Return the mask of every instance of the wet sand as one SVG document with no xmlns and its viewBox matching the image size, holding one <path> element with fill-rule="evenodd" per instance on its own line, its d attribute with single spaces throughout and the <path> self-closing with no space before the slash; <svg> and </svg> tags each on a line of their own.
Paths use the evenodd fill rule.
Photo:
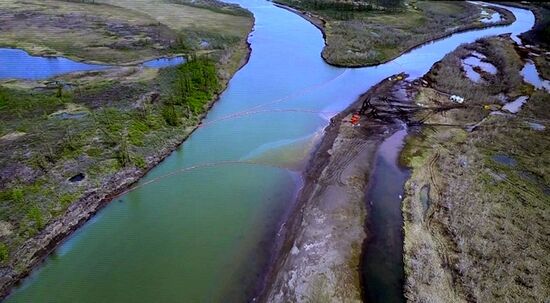
<svg viewBox="0 0 550 303">
<path fill-rule="evenodd" d="M 325 135 L 309 163 L 305 175 L 304 186 L 299 195 L 295 210 L 281 231 L 283 241 L 279 246 L 279 257 L 270 271 L 266 289 L 260 300 L 272 302 L 299 302 L 328 300 L 338 302 L 361 302 L 360 263 L 363 242 L 367 236 L 364 227 L 367 213 L 365 195 L 377 150 L 381 143 L 400 128 L 400 124 L 362 117 L 358 125 L 353 125 L 349 122 L 352 114 L 359 109 L 365 99 L 370 99 L 393 88 L 394 82 L 390 80 L 385 80 L 372 88 L 344 111 L 332 118 L 330 125 L 325 130 Z"/>
</svg>

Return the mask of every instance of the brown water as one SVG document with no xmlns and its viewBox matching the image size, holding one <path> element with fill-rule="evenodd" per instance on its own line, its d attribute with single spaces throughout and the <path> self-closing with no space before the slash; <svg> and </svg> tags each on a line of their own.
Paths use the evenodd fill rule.
<svg viewBox="0 0 550 303">
<path fill-rule="evenodd" d="M 366 194 L 368 220 L 366 225 L 368 237 L 362 258 L 363 266 L 362 270 L 365 302 L 385 302 L 389 303 L 405 301 L 402 288 L 404 279 L 403 262 L 403 221 L 401 206 L 404 184 L 409 176 L 408 170 L 399 165 L 398 158 L 408 131 L 404 129 L 396 132 L 382 143 L 377 153 L 374 167 Z"/>
</svg>

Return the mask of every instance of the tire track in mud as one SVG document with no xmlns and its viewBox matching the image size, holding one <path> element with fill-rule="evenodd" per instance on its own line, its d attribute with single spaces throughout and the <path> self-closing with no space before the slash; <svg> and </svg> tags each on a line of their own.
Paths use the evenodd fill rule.
<svg viewBox="0 0 550 303">
<path fill-rule="evenodd" d="M 346 145 L 350 147 L 343 153 L 338 153 L 332 157 L 333 161 L 339 165 L 336 165 L 327 167 L 326 173 L 323 178 L 322 183 L 328 184 L 332 182 L 336 182 L 340 185 L 345 185 L 342 179 L 342 175 L 349 163 L 353 162 L 362 151 L 366 149 L 370 144 L 364 140 L 356 139 L 351 139 Z"/>
</svg>

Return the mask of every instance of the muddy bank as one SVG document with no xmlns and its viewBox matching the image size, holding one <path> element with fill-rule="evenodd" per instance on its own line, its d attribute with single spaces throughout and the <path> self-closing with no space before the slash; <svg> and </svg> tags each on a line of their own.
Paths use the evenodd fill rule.
<svg viewBox="0 0 550 303">
<path fill-rule="evenodd" d="M 304 176 L 304 185 L 298 197 L 295 209 L 280 233 L 281 242 L 278 249 L 278 256 L 269 272 L 265 289 L 258 301 L 277 302 L 317 302 L 325 300 L 337 302 L 361 302 L 361 287 L 359 277 L 359 268 L 362 244 L 367 235 L 364 228 L 366 213 L 365 193 L 376 152 L 381 142 L 399 129 L 399 124 L 393 122 L 393 113 L 379 119 L 363 117 L 355 127 L 350 122 L 351 115 L 358 110 L 366 99 L 375 101 L 378 95 L 393 89 L 395 82 L 395 76 L 393 80 L 386 79 L 372 88 L 344 111 L 332 118 L 330 124 L 325 130 L 325 136 L 310 161 Z"/>
<path fill-rule="evenodd" d="M 41 264 L 50 253 L 54 250 L 68 237 L 101 209 L 118 196 L 131 190 L 133 185 L 142 177 L 171 154 L 175 150 L 200 126 L 199 122 L 191 129 L 182 130 L 179 136 L 170 139 L 163 148 L 154 155 L 145 159 L 145 165 L 144 169 L 130 168 L 120 170 L 108 181 L 104 183 L 99 187 L 88 191 L 77 201 L 70 205 L 66 212 L 58 218 L 52 221 L 34 237 L 28 240 L 14 252 L 10 263 L 0 268 L 0 298 L 6 298 L 13 286 L 31 273 L 31 271 Z M 221 90 L 210 102 L 206 111 L 201 115 L 197 121 L 202 121 L 228 85 L 230 78 L 224 76 Z M 247 54 L 241 60 L 235 73 L 248 62 L 252 50 L 248 42 L 241 47 L 247 48 Z"/>
</svg>

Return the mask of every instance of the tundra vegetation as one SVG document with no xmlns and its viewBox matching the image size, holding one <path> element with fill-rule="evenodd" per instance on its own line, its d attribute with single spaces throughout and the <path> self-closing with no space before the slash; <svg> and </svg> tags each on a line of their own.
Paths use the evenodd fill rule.
<svg viewBox="0 0 550 303">
<path fill-rule="evenodd" d="M 26 241 L 40 234 L 48 224 L 63 216 L 72 204 L 93 194 L 107 195 L 127 179 L 141 175 L 181 143 L 198 124 L 202 116 L 225 86 L 230 77 L 246 60 L 249 51 L 246 38 L 253 25 L 252 15 L 242 8 L 211 0 L 187 2 L 183 0 L 159 1 L 99 0 L 89 1 L 30 0 L 26 1 L 4 0 L 0 9 L 0 46 L 23 48 L 34 54 L 68 56 L 75 59 L 115 64 L 112 68 L 98 71 L 72 73 L 43 81 L 0 80 L 0 253 L 0 289 L 5 292 L 7 276 L 17 275 L 28 270 L 29 264 L 17 257 L 33 252 L 20 251 Z M 182 54 L 189 58 L 185 64 L 160 70 L 127 64 L 160 56 Z"/>
<path fill-rule="evenodd" d="M 61 55 L 75 59 L 113 64 L 119 64 L 145 60 L 155 57 L 193 50 L 205 52 L 219 50 L 238 43 L 248 32 L 251 25 L 251 13 L 237 6 L 210 1 L 194 1 L 192 6 L 181 0 L 161 1 L 96 0 L 92 2 L 48 0 L 44 1 L 33 0 L 29 1 L 5 0 L 0 8 L 0 45 L 25 49 L 34 55 Z"/>
<path fill-rule="evenodd" d="M 429 41 L 443 37 L 458 31 L 488 26 L 481 21 L 482 17 L 480 6 L 467 2 L 455 1 L 414 1 L 392 0 L 347 1 L 337 0 L 322 1 L 314 0 L 277 0 L 276 2 L 302 10 L 312 14 L 314 19 L 320 19 L 326 36 L 326 45 L 322 53 L 323 57 L 328 63 L 341 66 L 359 66 L 374 65 L 391 60 L 405 51 Z M 497 9 L 504 18 L 498 24 L 511 23 L 514 18 L 510 12 L 501 9 Z M 486 8 L 487 13 L 493 10 Z"/>
<path fill-rule="evenodd" d="M 546 2 L 535 2 L 528 5 L 523 3 L 515 3 L 513 4 L 525 8 L 531 9 L 535 14 L 537 21 L 533 29 L 521 35 L 521 37 L 525 44 L 536 45 L 547 51 L 550 50 L 550 3 Z M 539 56 L 532 59 L 534 60 L 539 67 L 540 72 L 545 79 L 550 79 L 550 62 Z"/>
<path fill-rule="evenodd" d="M 424 78 L 431 87 L 420 87 L 415 102 L 428 107 L 449 104 L 449 94 L 465 96 L 463 107 L 428 115 L 420 113 L 415 118 L 425 123 L 408 140 L 402 154 L 402 162 L 412 168 L 412 175 L 406 186 L 406 196 L 403 203 L 405 239 L 405 270 L 406 274 L 405 295 L 412 302 L 542 302 L 550 296 L 550 259 L 548 253 L 550 246 L 548 241 L 550 180 L 550 138 L 548 105 L 550 101 L 550 95 L 547 91 L 539 90 L 524 82 L 520 74 L 525 59 L 520 56 L 524 52 L 507 37 L 481 39 L 475 43 L 462 46 L 436 64 Z M 498 70 L 496 74 L 482 73 L 482 82 L 473 82 L 465 75 L 461 60 L 475 52 L 486 57 L 481 60 L 493 64 Z M 503 105 L 525 95 L 529 98 L 517 114 L 508 112 Z M 548 55 L 540 54 L 543 61 L 550 60 Z"/>
</svg>

